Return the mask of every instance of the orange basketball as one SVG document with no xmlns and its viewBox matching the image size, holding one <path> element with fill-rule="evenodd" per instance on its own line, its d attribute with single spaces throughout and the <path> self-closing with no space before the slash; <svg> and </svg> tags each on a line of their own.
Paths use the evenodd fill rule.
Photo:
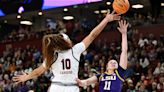
<svg viewBox="0 0 164 92">
<path fill-rule="evenodd" d="M 130 5 L 128 0 L 114 0 L 113 4 L 112 5 L 113 8 L 115 12 L 119 14 L 123 14 L 127 12 L 129 9 Z"/>
</svg>

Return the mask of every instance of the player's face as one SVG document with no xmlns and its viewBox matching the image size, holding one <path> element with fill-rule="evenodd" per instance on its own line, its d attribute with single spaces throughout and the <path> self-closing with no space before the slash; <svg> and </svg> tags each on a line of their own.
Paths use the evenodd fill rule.
<svg viewBox="0 0 164 92">
<path fill-rule="evenodd" d="M 107 65 L 107 69 L 114 70 L 118 68 L 118 64 L 116 60 L 110 60 Z"/>
</svg>

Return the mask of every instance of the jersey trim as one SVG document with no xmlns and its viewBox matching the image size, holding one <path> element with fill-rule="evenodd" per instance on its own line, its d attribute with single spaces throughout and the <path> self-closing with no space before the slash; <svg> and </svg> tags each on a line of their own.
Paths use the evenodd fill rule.
<svg viewBox="0 0 164 92">
<path fill-rule="evenodd" d="M 125 81 L 120 75 L 117 70 L 115 70 L 116 74 L 120 80 L 124 82 Z"/>
<path fill-rule="evenodd" d="M 73 58 L 79 62 L 81 62 L 76 58 L 75 57 L 73 51 L 73 49 L 71 49 Z"/>
<path fill-rule="evenodd" d="M 52 62 L 51 67 L 56 60 L 57 60 L 58 56 L 58 52 L 56 52 L 55 55 L 56 59 Z"/>
<path fill-rule="evenodd" d="M 51 82 L 51 84 L 53 84 L 63 86 L 79 86 L 77 84 L 73 83 L 65 84 L 61 82 Z"/>
<path fill-rule="evenodd" d="M 98 79 L 98 81 L 99 83 L 102 78 L 104 74 L 101 74 Z"/>
</svg>

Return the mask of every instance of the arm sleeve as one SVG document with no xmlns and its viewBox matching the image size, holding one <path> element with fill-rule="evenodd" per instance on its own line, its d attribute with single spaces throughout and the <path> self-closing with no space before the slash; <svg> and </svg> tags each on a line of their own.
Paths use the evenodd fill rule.
<svg viewBox="0 0 164 92">
<path fill-rule="evenodd" d="M 118 70 L 119 75 L 123 78 L 124 78 L 126 70 L 124 69 L 119 65 L 117 70 Z"/>
</svg>

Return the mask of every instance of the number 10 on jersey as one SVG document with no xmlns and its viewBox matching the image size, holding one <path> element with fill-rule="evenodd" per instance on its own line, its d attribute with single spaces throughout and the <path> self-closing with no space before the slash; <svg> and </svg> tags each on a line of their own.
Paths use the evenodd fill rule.
<svg viewBox="0 0 164 92">
<path fill-rule="evenodd" d="M 61 63 L 62 61 L 63 70 L 68 69 L 72 68 L 71 67 L 71 64 L 70 59 L 62 59 Z"/>
</svg>

